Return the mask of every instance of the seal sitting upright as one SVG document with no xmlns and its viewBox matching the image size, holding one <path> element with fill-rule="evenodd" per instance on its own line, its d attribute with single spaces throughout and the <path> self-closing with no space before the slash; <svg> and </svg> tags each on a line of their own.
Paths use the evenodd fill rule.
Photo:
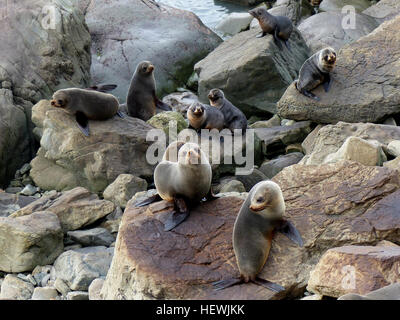
<svg viewBox="0 0 400 320">
<path fill-rule="evenodd" d="M 269 13 L 265 7 L 258 7 L 249 11 L 250 16 L 251 15 L 259 21 L 259 24 L 262 30 L 262 33 L 256 37 L 263 37 L 267 34 L 272 34 L 276 43 L 281 50 L 282 48 L 280 41 L 283 41 L 288 49 L 290 50 L 290 46 L 288 40 L 293 30 L 293 24 L 291 20 L 287 17 L 283 16 L 274 16 Z"/>
<path fill-rule="evenodd" d="M 264 279 L 257 277 L 263 268 L 268 257 L 272 241 L 274 230 L 281 232 L 297 244 L 302 246 L 303 242 L 298 231 L 290 222 L 283 219 L 283 215 L 285 211 L 285 204 L 282 192 L 278 184 L 272 181 L 261 181 L 254 186 L 250 191 L 240 210 L 235 222 L 233 232 L 233 247 L 241 277 L 222 280 L 214 283 L 215 289 L 220 290 L 241 283 L 250 281 L 277 292 L 285 289 L 279 285 Z"/>
<path fill-rule="evenodd" d="M 199 102 L 194 102 L 188 109 L 187 114 L 187 118 L 189 121 L 191 127 L 198 131 L 202 129 L 207 129 L 209 130 L 216 129 L 220 131 L 224 128 L 224 116 L 220 110 L 216 108 L 206 105 L 204 105 Z"/>
<path fill-rule="evenodd" d="M 336 53 L 334 49 L 330 47 L 328 47 L 319 51 L 306 60 L 301 68 L 299 72 L 299 79 L 295 81 L 295 86 L 298 91 L 304 95 L 317 101 L 321 99 L 310 92 L 310 91 L 317 87 L 318 85 L 323 84 L 326 93 L 329 91 L 332 81 L 330 74 L 334 68 L 336 63 Z"/>
<path fill-rule="evenodd" d="M 75 88 L 70 88 L 68 89 L 63 89 L 56 91 L 53 95 L 53 100 L 51 101 L 51 105 L 58 108 L 61 108 L 68 113 L 74 116 L 78 126 L 85 136 L 89 136 L 89 131 L 88 120 L 107 120 L 118 114 L 121 118 L 125 117 L 119 111 L 119 102 L 117 98 L 110 94 L 92 90 Z"/>
</svg>

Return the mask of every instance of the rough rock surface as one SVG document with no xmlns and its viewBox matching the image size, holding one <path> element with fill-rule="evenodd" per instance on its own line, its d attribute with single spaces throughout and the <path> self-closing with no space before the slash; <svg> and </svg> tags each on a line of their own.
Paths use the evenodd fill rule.
<svg viewBox="0 0 400 320">
<path fill-rule="evenodd" d="M 146 149 L 153 143 L 146 141 L 147 132 L 154 128 L 140 119 L 129 117 L 122 119 L 117 116 L 106 121 L 89 121 L 91 133 L 90 137 L 85 137 L 78 128 L 73 117 L 60 110 L 51 107 L 49 101 L 43 100 L 34 106 L 32 118 L 34 122 L 39 128 L 43 128 L 43 135 L 41 139 L 41 147 L 36 158 L 31 162 L 32 168 L 30 174 L 35 183 L 43 190 L 66 190 L 81 186 L 87 188 L 93 192 L 100 193 L 122 173 L 128 173 L 137 176 L 147 177 L 153 175 L 153 168 L 146 160 Z"/>
<path fill-rule="evenodd" d="M 261 173 L 262 172 L 270 179 L 272 178 L 286 167 L 298 163 L 304 156 L 302 153 L 298 152 L 293 152 L 295 153 L 291 153 L 284 155 L 280 156 L 277 158 L 264 162 L 260 168 Z"/>
<path fill-rule="evenodd" d="M 312 92 L 322 99 L 317 102 L 300 94 L 292 83 L 278 103 L 278 113 L 281 117 L 296 120 L 311 120 L 318 123 L 335 123 L 339 121 L 352 122 L 379 122 L 392 115 L 400 113 L 400 106 L 398 102 L 400 98 L 400 92 L 398 88 L 400 81 L 400 67 L 398 63 L 400 56 L 400 35 L 398 31 L 400 27 L 400 15 L 392 20 L 385 22 L 368 35 L 349 45 L 344 46 L 338 53 L 337 65 L 332 74 L 333 83 L 329 92 L 325 93 L 321 85 Z"/>
<path fill-rule="evenodd" d="M 6 217 L 36 200 L 36 198 L 20 195 L 12 194 L 4 192 L 0 192 L 0 217 Z"/>
<path fill-rule="evenodd" d="M 369 293 L 364 296 L 356 294 L 346 294 L 338 298 L 338 300 L 400 300 L 400 283 L 395 283 L 371 292 Z"/>
<path fill-rule="evenodd" d="M 363 295 L 391 284 L 398 282 L 399 278 L 400 258 L 400 247 L 388 246 L 344 246 L 342 247 L 329 249 L 322 257 L 314 269 L 310 274 L 310 279 L 308 283 L 307 289 L 312 292 L 332 297 L 337 297 L 349 293 L 354 293 Z"/>
<path fill-rule="evenodd" d="M 348 13 L 334 12 L 322 12 L 312 16 L 303 21 L 298 27 L 307 44 L 313 53 L 328 46 L 332 47 L 337 51 L 345 45 L 353 42 L 364 36 L 368 35 L 371 32 L 379 25 L 373 17 L 361 14 L 356 14 L 355 18 L 356 20 L 355 29 L 349 28 L 343 28 L 343 22 Z"/>
<path fill-rule="evenodd" d="M 245 12 L 241 13 L 237 13 L 235 12 L 230 14 L 222 20 L 218 24 L 215 28 L 219 31 L 223 33 L 224 35 L 228 35 L 232 36 L 236 34 L 249 28 L 250 24 L 253 19 L 253 18 L 250 14 Z"/>
<path fill-rule="evenodd" d="M 371 6 L 371 2 L 368 0 L 323 0 L 320 4 L 319 8 L 321 12 L 322 11 L 341 11 L 344 6 L 350 5 L 354 7 L 356 11 L 357 12 L 361 12 Z"/>
<path fill-rule="evenodd" d="M 144 60 L 150 60 L 155 66 L 155 76 L 157 84 L 158 95 L 173 92 L 176 88 L 184 85 L 192 73 L 194 64 L 203 58 L 222 41 L 216 34 L 202 24 L 199 18 L 190 12 L 170 7 L 151 0 L 116 0 L 110 1 L 94 0 L 89 3 L 85 10 L 87 23 L 92 39 L 92 60 L 91 73 L 94 82 L 117 83 L 119 87 L 113 92 L 118 97 L 121 103 L 125 101 L 132 76 L 138 63 Z"/>
<path fill-rule="evenodd" d="M 369 15 L 375 18 L 379 21 L 384 21 L 392 19 L 392 18 L 400 13 L 400 2 L 397 0 L 381 0 L 376 4 L 363 11 L 363 14 Z"/>
<path fill-rule="evenodd" d="M 32 296 L 34 290 L 34 286 L 30 283 L 27 282 L 20 279 L 15 275 L 9 273 L 5 278 L 1 285 L 0 295 L 0 299 L 11 300 L 29 300 Z"/>
<path fill-rule="evenodd" d="M 319 164 L 323 163 L 334 153 L 338 151 L 349 137 L 357 137 L 372 143 L 380 145 L 384 147 L 388 145 L 393 140 L 400 138 L 400 127 L 382 125 L 367 123 L 349 123 L 339 122 L 338 124 L 315 128 L 313 132 L 303 141 L 303 148 L 306 152 L 306 156 L 301 161 L 302 164 Z"/>
<path fill-rule="evenodd" d="M 300 33 L 294 29 L 289 41 L 292 49 L 291 53 L 285 48 L 280 50 L 270 34 L 260 39 L 255 37 L 261 30 L 256 28 L 238 34 L 224 42 L 204 59 L 195 65 L 195 70 L 199 77 L 199 100 L 208 104 L 207 94 L 212 88 L 219 88 L 223 90 L 228 100 L 248 115 L 264 115 L 276 112 L 276 104 L 288 86 L 296 77 L 304 61 L 309 57 L 310 53 Z"/>
<path fill-rule="evenodd" d="M 45 288 L 40 287 L 36 287 L 33 292 L 33 294 L 31 300 L 54 300 L 58 297 L 58 293 L 56 289 L 52 287 L 43 287 Z"/>
<path fill-rule="evenodd" d="M 63 193 L 54 193 L 48 196 L 44 196 L 27 206 L 17 211 L 10 216 L 11 218 L 30 215 L 35 212 L 40 211 L 47 211 L 55 213 L 59 219 L 64 232 L 75 230 L 88 225 L 113 212 L 115 208 L 115 206 L 112 202 L 104 200 L 100 200 L 97 195 L 90 193 L 86 188 L 78 187 Z"/>
<path fill-rule="evenodd" d="M 103 299 L 274 299 L 283 297 L 253 284 L 241 285 L 215 292 L 212 287 L 212 282 L 238 273 L 231 242 L 233 224 L 242 203 L 241 199 L 234 197 L 224 197 L 214 201 L 203 203 L 194 209 L 187 220 L 171 232 L 163 232 L 163 222 L 172 206 L 165 202 L 160 202 L 148 207 L 140 208 L 128 207 L 123 217 L 115 249 L 115 255 L 102 290 Z M 380 231 L 376 233 L 368 222 L 374 220 L 373 216 L 365 216 L 365 212 L 375 204 L 400 188 L 400 178 L 396 172 L 385 168 L 363 166 L 354 162 L 344 162 L 335 164 L 316 166 L 293 165 L 280 172 L 273 180 L 281 186 L 286 200 L 287 211 L 284 216 L 292 221 L 302 235 L 304 242 L 303 249 L 297 246 L 284 236 L 278 233 L 274 238 L 270 255 L 260 277 L 282 284 L 286 289 L 284 295 L 297 296 L 302 293 L 307 283 L 310 272 L 327 249 L 348 244 L 368 245 L 375 244 L 382 239 L 398 241 L 399 226 L 395 204 L 387 210 L 380 211 Z M 366 221 L 365 229 L 353 229 L 352 222 L 356 216 Z"/>
<path fill-rule="evenodd" d="M 30 215 L 14 218 L 9 217 L 5 218 L 0 218 L 0 270 L 7 272 L 18 272 L 31 271 L 38 265 L 42 265 L 51 264 L 63 250 L 63 233 L 58 219 L 56 215 L 50 212 L 36 212 Z"/>
<path fill-rule="evenodd" d="M 85 230 L 69 231 L 67 234 L 72 240 L 84 246 L 109 246 L 116 240 L 107 229 L 101 228 L 95 228 L 93 229 Z"/>
</svg>

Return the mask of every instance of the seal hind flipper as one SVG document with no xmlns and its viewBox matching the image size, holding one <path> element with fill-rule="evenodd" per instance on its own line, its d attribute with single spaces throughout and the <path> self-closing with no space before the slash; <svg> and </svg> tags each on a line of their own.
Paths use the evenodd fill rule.
<svg viewBox="0 0 400 320">
<path fill-rule="evenodd" d="M 107 92 L 111 91 L 117 88 L 117 85 L 113 84 L 98 84 L 100 85 L 95 85 L 88 88 L 89 90 L 93 90 L 106 93 Z"/>
<path fill-rule="evenodd" d="M 189 215 L 189 211 L 187 207 L 186 202 L 181 198 L 174 198 L 175 206 L 176 211 L 172 212 L 170 216 L 167 220 L 164 225 L 164 231 L 170 231 L 186 220 Z"/>
<path fill-rule="evenodd" d="M 77 113 L 76 111 L 75 117 L 77 124 L 79 128 L 82 132 L 84 135 L 88 137 L 90 135 L 88 123 L 88 119 L 84 113 L 78 111 Z"/>
<path fill-rule="evenodd" d="M 329 92 L 332 82 L 332 79 L 329 74 L 326 74 L 325 77 L 325 83 L 324 81 L 323 85 L 325 92 Z"/>
<path fill-rule="evenodd" d="M 285 288 L 278 284 L 258 277 L 256 277 L 256 279 L 251 282 L 253 282 L 258 285 L 262 286 L 268 289 L 278 293 L 285 290 Z"/>
<path fill-rule="evenodd" d="M 135 204 L 135 207 L 142 207 L 158 201 L 161 201 L 162 199 L 159 194 L 154 194 L 156 195 L 151 196 L 139 203 Z"/>
<path fill-rule="evenodd" d="M 311 92 L 303 89 L 303 90 L 300 91 L 303 95 L 316 101 L 320 101 L 320 98 L 315 95 Z"/>
<path fill-rule="evenodd" d="M 303 245 L 303 241 L 299 232 L 296 228 L 291 222 L 286 220 L 282 220 L 280 224 L 276 229 L 279 233 L 280 232 L 286 236 L 295 243 L 299 245 L 301 248 Z"/>
<path fill-rule="evenodd" d="M 215 291 L 218 291 L 240 284 L 245 282 L 240 278 L 228 278 L 230 279 L 225 279 L 218 281 L 217 281 L 212 284 L 214 288 Z"/>
</svg>

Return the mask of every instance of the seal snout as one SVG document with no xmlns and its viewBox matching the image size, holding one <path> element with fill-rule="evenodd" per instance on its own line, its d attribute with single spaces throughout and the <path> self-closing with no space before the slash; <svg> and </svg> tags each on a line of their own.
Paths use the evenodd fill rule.
<svg viewBox="0 0 400 320">
<path fill-rule="evenodd" d="M 150 64 L 147 69 L 148 71 L 148 73 L 150 73 L 154 71 L 155 67 L 154 65 Z"/>
</svg>

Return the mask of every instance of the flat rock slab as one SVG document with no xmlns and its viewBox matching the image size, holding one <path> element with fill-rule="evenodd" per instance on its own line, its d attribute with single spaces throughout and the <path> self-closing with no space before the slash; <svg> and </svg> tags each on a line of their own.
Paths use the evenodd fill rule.
<svg viewBox="0 0 400 320">
<path fill-rule="evenodd" d="M 400 56 L 400 35 L 398 31 L 400 27 L 400 15 L 393 19 L 382 24 L 371 33 L 361 38 L 352 44 L 344 46 L 338 53 L 337 65 L 332 74 L 333 83 L 329 92 L 325 93 L 323 86 L 319 86 L 312 92 L 322 100 L 318 102 L 306 97 L 298 92 L 292 83 L 288 88 L 278 103 L 278 114 L 284 118 L 296 120 L 311 120 L 318 123 L 336 123 L 340 121 L 351 122 L 379 122 L 392 115 L 400 113 L 400 92 L 397 87 L 400 82 L 400 67 L 398 63 Z"/>
<path fill-rule="evenodd" d="M 337 297 L 349 293 L 354 293 L 364 295 L 368 293 L 399 281 L 400 255 L 400 247 L 390 246 L 342 246 L 344 247 L 335 248 L 328 250 L 323 256 L 315 268 L 311 273 L 307 289 L 312 292 L 332 297 Z"/>
<path fill-rule="evenodd" d="M 398 237 L 399 226 L 395 221 L 399 211 L 393 207 L 381 212 L 383 224 L 379 233 L 374 232 L 374 228 L 359 230 L 350 226 L 355 217 L 368 221 L 373 218 L 365 214 L 367 210 L 400 189 L 400 178 L 397 172 L 385 168 L 364 166 L 354 162 L 342 162 L 334 164 L 315 166 L 294 165 L 282 170 L 273 180 L 281 186 L 286 202 L 286 209 L 285 217 L 293 222 L 298 229 L 304 241 L 304 248 L 298 247 L 287 238 L 279 233 L 275 235 L 269 258 L 259 277 L 278 283 L 287 289 L 279 295 L 262 287 L 252 284 L 244 284 L 215 292 L 212 287 L 212 282 L 231 276 L 239 275 L 232 246 L 232 233 L 234 222 L 244 200 L 230 196 L 202 204 L 193 209 L 189 218 L 183 223 L 171 232 L 163 232 L 163 222 L 173 206 L 164 201 L 141 208 L 127 207 L 122 220 L 115 248 L 115 255 L 101 292 L 103 299 L 277 299 L 287 296 L 295 297 L 302 294 L 307 284 L 310 272 L 315 266 L 324 252 L 330 248 L 350 244 L 362 245 L 376 243 L 380 240 Z"/>
<path fill-rule="evenodd" d="M 6 217 L 18 210 L 33 202 L 38 199 L 33 197 L 13 194 L 8 193 L 4 192 L 0 192 L 0 217 Z"/>
</svg>

